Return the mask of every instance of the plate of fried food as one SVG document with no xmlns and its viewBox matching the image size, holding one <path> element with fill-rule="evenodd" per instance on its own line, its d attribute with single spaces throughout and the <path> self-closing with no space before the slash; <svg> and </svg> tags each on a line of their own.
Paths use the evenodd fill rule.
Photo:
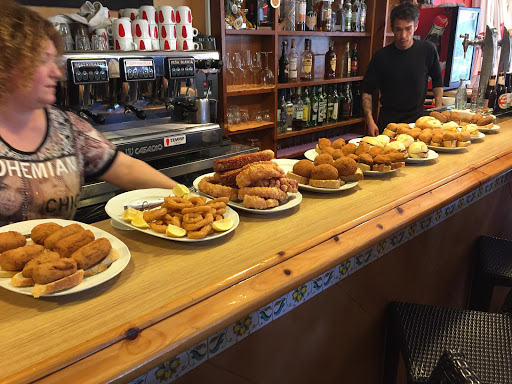
<svg viewBox="0 0 512 384">
<path fill-rule="evenodd" d="M 235 208 L 254 213 L 265 214 L 280 212 L 297 206 L 302 200 L 302 196 L 298 191 L 298 182 L 286 177 L 285 172 L 278 164 L 272 161 L 275 153 L 271 150 L 264 150 L 254 153 L 234 156 L 229 158 L 214 160 L 214 172 L 199 176 L 194 180 L 193 185 L 196 190 L 205 195 L 217 198 L 226 196 L 229 200 L 228 205 Z"/>
<path fill-rule="evenodd" d="M 435 159 L 439 157 L 438 153 L 434 151 L 429 149 L 425 143 L 421 141 L 414 141 L 408 148 L 408 156 L 405 160 L 406 163 L 422 163 L 430 161 Z"/>
<path fill-rule="evenodd" d="M 118 195 L 108 201 L 105 207 L 105 211 L 112 219 L 121 224 L 156 237 L 175 241 L 188 242 L 207 241 L 223 236 L 233 231 L 239 225 L 239 216 L 234 210 L 227 206 L 228 198 L 211 199 L 190 193 L 183 193 L 179 198 L 172 190 L 155 188 L 130 191 Z M 188 192 L 188 188 L 180 186 L 181 192 Z"/>
<path fill-rule="evenodd" d="M 89 225 L 75 221 L 58 219 L 41 219 L 19 222 L 2 227 L 0 235 L 0 286 L 11 291 L 35 297 L 47 297 L 67 295 L 87 290 L 115 277 L 128 265 L 130 258 L 129 249 L 123 242 L 107 232 Z"/>
<path fill-rule="evenodd" d="M 347 172 L 353 174 L 347 177 L 341 176 L 337 168 L 332 164 L 324 164 L 316 165 L 309 160 L 305 159 L 301 160 L 291 159 L 273 159 L 281 168 L 287 172 L 286 176 L 295 180 L 299 183 L 299 188 L 313 192 L 324 193 L 328 193 L 337 192 L 354 188 L 362 177 L 362 174 L 357 174 L 357 169 Z M 338 162 L 338 167 L 342 168 L 341 162 Z M 348 166 L 350 164 L 347 158 Z M 358 166 L 354 164 L 356 168 Z"/>
<path fill-rule="evenodd" d="M 500 129 L 500 126 L 495 124 L 494 124 L 490 127 L 478 127 L 478 129 L 480 132 L 487 133 L 498 133 Z"/>
</svg>

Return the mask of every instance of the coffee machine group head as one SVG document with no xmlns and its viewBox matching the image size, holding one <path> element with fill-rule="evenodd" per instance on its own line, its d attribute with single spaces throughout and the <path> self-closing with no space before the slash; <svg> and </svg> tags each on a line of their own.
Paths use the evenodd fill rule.
<svg viewBox="0 0 512 384">
<path fill-rule="evenodd" d="M 185 121 L 190 120 L 192 115 L 197 112 L 197 108 L 195 104 L 197 90 L 196 89 L 196 76 L 195 59 L 191 57 L 185 57 L 175 58 L 167 57 L 165 64 L 165 76 L 168 81 L 168 93 L 169 97 L 168 106 L 171 113 L 171 119 L 177 121 Z"/>
</svg>

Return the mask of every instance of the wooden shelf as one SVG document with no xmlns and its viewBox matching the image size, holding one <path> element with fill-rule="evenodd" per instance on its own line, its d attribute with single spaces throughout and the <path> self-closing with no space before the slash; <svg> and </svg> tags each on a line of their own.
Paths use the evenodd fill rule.
<svg viewBox="0 0 512 384">
<path fill-rule="evenodd" d="M 333 32 L 311 31 L 279 31 L 276 33 L 280 36 L 318 36 L 341 37 L 370 37 L 372 33 L 368 32 Z"/>
<path fill-rule="evenodd" d="M 278 140 L 296 136 L 303 135 L 309 133 L 325 130 L 338 127 L 356 124 L 364 121 L 364 118 L 352 118 L 352 119 L 340 121 L 335 123 L 326 124 L 319 126 L 295 131 L 291 131 L 283 134 L 278 134 L 277 137 Z"/>
<path fill-rule="evenodd" d="M 348 82 L 361 81 L 363 80 L 363 76 L 354 76 L 356 77 L 339 78 L 331 79 L 325 80 L 327 79 L 321 79 L 309 81 L 300 81 L 292 83 L 285 83 L 277 84 L 277 89 L 283 89 L 299 87 L 307 86 L 311 86 L 327 84 L 331 84 Z"/>
<path fill-rule="evenodd" d="M 259 30 L 245 29 L 241 30 L 231 29 L 226 29 L 225 32 L 226 35 L 250 35 L 261 36 L 274 35 L 275 31 L 273 30 Z"/>
<path fill-rule="evenodd" d="M 249 95 L 260 94 L 271 93 L 274 91 L 275 87 L 262 87 L 260 88 L 254 88 L 243 90 L 228 90 L 227 92 L 227 96 L 229 97 L 238 96 Z"/>
<path fill-rule="evenodd" d="M 273 129 L 275 124 L 273 123 L 275 122 L 257 122 L 253 121 L 255 122 L 251 122 L 239 124 L 235 125 L 235 127 L 240 128 L 235 131 L 226 130 L 226 134 L 229 136 L 235 135 L 243 133 L 252 132 L 260 130 L 269 129 Z"/>
</svg>

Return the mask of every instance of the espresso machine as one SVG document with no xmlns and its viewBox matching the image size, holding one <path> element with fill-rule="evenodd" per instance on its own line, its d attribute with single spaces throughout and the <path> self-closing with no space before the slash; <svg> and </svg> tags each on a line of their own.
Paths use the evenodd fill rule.
<svg viewBox="0 0 512 384">
<path fill-rule="evenodd" d="M 66 77 L 58 84 L 56 105 L 62 109 L 76 113 L 88 121 L 120 150 L 133 157 L 143 160 L 170 177 L 189 185 L 188 175 L 205 173 L 211 170 L 215 159 L 253 152 L 256 148 L 232 143 L 223 136 L 221 127 L 216 122 L 217 111 L 218 75 L 222 62 L 217 51 L 77 51 L 64 54 L 67 66 Z M 123 191 L 105 182 L 87 180 L 82 192 L 76 219 L 85 222 L 94 222 L 106 217 L 103 207 L 110 198 Z"/>
</svg>

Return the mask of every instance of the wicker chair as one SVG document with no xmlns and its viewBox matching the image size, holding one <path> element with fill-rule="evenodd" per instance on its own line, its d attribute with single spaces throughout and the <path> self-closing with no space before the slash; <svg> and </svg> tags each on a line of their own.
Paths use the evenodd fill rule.
<svg viewBox="0 0 512 384">
<path fill-rule="evenodd" d="M 400 350 L 404 359 L 408 383 L 478 383 L 499 384 L 512 383 L 512 321 L 508 315 L 436 307 L 417 304 L 394 302 L 389 305 L 389 321 L 385 360 L 384 384 L 395 383 Z M 446 363 L 455 359 L 454 365 Z"/>
<path fill-rule="evenodd" d="M 488 311 L 490 306 L 493 290 L 495 286 L 505 286 L 512 287 L 512 241 L 493 237 L 484 236 L 480 236 L 477 241 L 478 257 L 469 304 L 470 309 L 482 311 Z M 512 308 L 512 294 L 509 294 L 503 307 Z"/>
</svg>

